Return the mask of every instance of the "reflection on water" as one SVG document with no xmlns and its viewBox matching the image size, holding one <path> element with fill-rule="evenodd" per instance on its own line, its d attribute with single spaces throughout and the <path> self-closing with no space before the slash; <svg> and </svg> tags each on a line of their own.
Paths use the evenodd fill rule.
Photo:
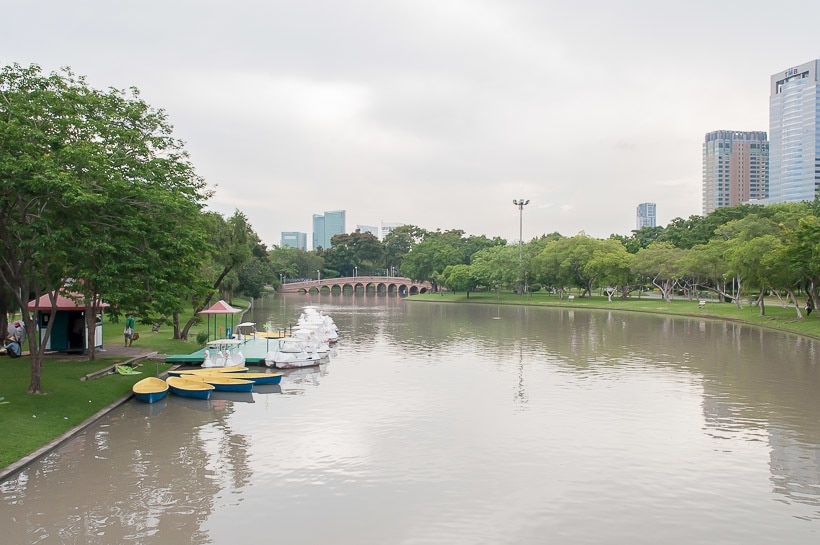
<svg viewBox="0 0 820 545">
<path fill-rule="evenodd" d="M 817 343 L 730 323 L 628 314 L 520 307 L 408 303 L 389 297 L 286 296 L 255 305 L 253 321 L 281 326 L 295 320 L 304 304 L 317 303 L 335 319 L 343 334 L 336 354 L 322 366 L 287 371 L 280 385 L 256 385 L 252 394 L 217 392 L 207 401 L 170 396 L 154 406 L 130 402 L 0 486 L 0 522 L 6 543 L 91 543 L 198 544 L 269 543 L 272 537 L 287 543 L 544 543 L 546 535 L 561 543 L 705 543 L 814 542 L 820 522 L 820 406 Z"/>
</svg>

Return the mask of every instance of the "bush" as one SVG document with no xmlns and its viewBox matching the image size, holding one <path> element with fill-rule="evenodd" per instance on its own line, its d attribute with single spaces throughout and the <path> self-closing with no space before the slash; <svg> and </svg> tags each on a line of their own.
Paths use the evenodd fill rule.
<svg viewBox="0 0 820 545">
<path fill-rule="evenodd" d="M 203 346 L 207 343 L 209 335 L 210 334 L 206 331 L 201 331 L 197 334 L 196 339 L 198 345 Z"/>
</svg>

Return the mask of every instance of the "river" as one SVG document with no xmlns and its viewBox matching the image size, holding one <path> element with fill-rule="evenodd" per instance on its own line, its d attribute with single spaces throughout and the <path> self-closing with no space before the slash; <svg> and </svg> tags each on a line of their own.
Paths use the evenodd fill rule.
<svg viewBox="0 0 820 545">
<path fill-rule="evenodd" d="M 817 543 L 820 536 L 820 358 L 818 341 L 737 324 L 702 319 L 548 308 L 408 302 L 395 297 L 291 295 L 258 300 L 249 319 L 279 327 L 294 321 L 305 304 L 316 304 L 335 319 L 342 337 L 329 364 L 288 374 L 279 385 L 245 395 L 200 402 L 171 397 L 156 406 L 129 401 L 0 486 L 0 541 L 4 544 L 299 544 L 675 544 Z"/>
</svg>

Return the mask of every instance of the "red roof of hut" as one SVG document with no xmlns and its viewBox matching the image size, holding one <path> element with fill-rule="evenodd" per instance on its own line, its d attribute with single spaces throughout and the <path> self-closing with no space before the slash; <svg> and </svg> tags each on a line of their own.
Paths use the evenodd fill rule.
<svg viewBox="0 0 820 545">
<path fill-rule="evenodd" d="M 232 307 L 228 303 L 223 300 L 219 300 L 218 302 L 214 304 L 209 308 L 205 310 L 200 311 L 199 314 L 233 314 L 238 313 L 242 311 L 242 309 Z"/>
<path fill-rule="evenodd" d="M 70 293 L 69 296 L 59 293 L 56 296 L 55 306 L 58 311 L 68 311 L 86 308 L 83 295 L 76 293 Z M 37 309 L 46 311 L 52 309 L 51 294 L 46 294 L 35 300 L 30 301 L 27 306 L 29 310 Z M 106 303 L 99 303 L 101 308 L 110 306 Z"/>
</svg>

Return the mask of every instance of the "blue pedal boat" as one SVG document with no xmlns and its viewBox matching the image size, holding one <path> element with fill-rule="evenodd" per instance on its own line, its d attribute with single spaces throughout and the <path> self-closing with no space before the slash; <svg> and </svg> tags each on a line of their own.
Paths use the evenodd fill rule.
<svg viewBox="0 0 820 545">
<path fill-rule="evenodd" d="M 137 400 L 147 403 L 154 403 L 166 397 L 169 390 L 169 385 L 162 379 L 154 377 L 148 377 L 139 381 L 132 386 L 132 391 Z"/>
<path fill-rule="evenodd" d="M 249 371 L 241 374 L 241 379 L 252 381 L 256 384 L 262 385 L 271 384 L 280 384 L 283 374 L 284 373 L 276 373 L 254 372 Z"/>
<path fill-rule="evenodd" d="M 251 392 L 254 385 L 254 381 L 227 376 L 223 373 L 216 373 L 212 374 L 202 374 L 182 375 L 180 378 L 187 380 L 204 382 L 213 386 L 215 391 L 232 392 Z M 244 378 L 245 373 L 241 374 Z"/>
<path fill-rule="evenodd" d="M 179 377 L 169 377 L 166 381 L 172 393 L 179 396 L 196 399 L 209 399 L 212 391 L 216 388 L 214 386 L 205 382 L 187 379 Z"/>
</svg>

